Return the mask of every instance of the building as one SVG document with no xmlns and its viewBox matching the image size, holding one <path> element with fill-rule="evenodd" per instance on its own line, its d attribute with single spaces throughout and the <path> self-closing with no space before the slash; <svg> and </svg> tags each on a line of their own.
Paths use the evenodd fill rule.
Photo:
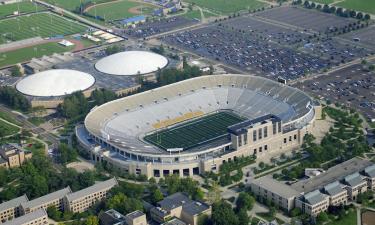
<svg viewBox="0 0 375 225">
<path fill-rule="evenodd" d="M 300 195 L 300 193 L 291 188 L 287 185 L 273 179 L 267 176 L 263 176 L 263 177 L 256 179 L 250 181 L 250 186 L 251 190 L 255 195 L 263 198 L 272 202 L 276 205 L 285 210 L 288 211 L 292 210 L 295 206 L 294 202 L 296 197 Z"/>
<path fill-rule="evenodd" d="M 314 217 L 318 215 L 318 214 L 322 212 L 327 211 L 329 204 L 329 197 L 318 190 L 303 195 L 296 199 L 295 203 L 297 208 L 300 208 L 302 212 Z"/>
<path fill-rule="evenodd" d="M 152 219 L 159 223 L 164 223 L 169 220 L 173 218 L 177 218 L 181 220 L 187 224 L 193 225 L 197 225 L 199 216 L 203 214 L 210 216 L 212 211 L 210 206 L 202 202 L 196 201 L 191 200 L 187 195 L 178 192 L 167 197 L 163 200 L 157 203 L 157 207 L 155 207 L 150 210 L 150 214 Z"/>
<path fill-rule="evenodd" d="M 147 225 L 147 221 L 146 216 L 143 212 L 137 210 L 137 211 L 132 212 L 127 214 L 125 217 L 125 221 L 127 225 Z"/>
<path fill-rule="evenodd" d="M 367 181 L 357 172 L 344 177 L 344 178 L 342 182 L 343 183 L 347 186 L 344 188 L 346 188 L 348 192 L 348 196 L 350 200 L 355 201 L 358 195 L 367 191 Z"/>
<path fill-rule="evenodd" d="M 3 203 L 1 204 L 0 205 L 0 223 L 8 221 L 20 216 L 21 214 L 20 209 L 20 205 L 28 201 L 28 199 L 26 195 L 24 195 L 19 197 Z"/>
<path fill-rule="evenodd" d="M 348 194 L 346 188 L 345 190 L 345 185 L 342 184 L 337 181 L 334 182 L 324 186 L 322 192 L 328 196 L 329 196 L 329 205 L 336 206 L 343 205 L 347 204 L 348 200 Z"/>
<path fill-rule="evenodd" d="M 6 222 L 2 224 L 5 225 L 49 225 L 47 212 L 43 209 L 39 209 L 35 211 L 22 216 Z"/>
<path fill-rule="evenodd" d="M 3 167 L 9 168 L 20 167 L 24 162 L 32 157 L 32 153 L 29 151 L 25 150 L 18 145 L 16 144 L 6 144 L 0 147 L 0 159 L 2 158 L 1 162 L 0 160 L 0 165 Z"/>
<path fill-rule="evenodd" d="M 311 98 L 300 90 L 258 76 L 232 75 L 223 75 L 202 76 L 186 80 L 116 100 L 97 107 L 90 112 L 85 119 L 83 130 L 75 132 L 79 142 L 91 155 L 92 160 L 99 163 L 104 161 L 120 169 L 126 173 L 158 178 L 171 174 L 176 174 L 180 176 L 190 176 L 207 172 L 217 172 L 222 164 L 243 156 L 254 156 L 261 158 L 272 153 L 283 153 L 296 149 L 302 145 L 304 135 L 314 127 L 315 118 L 319 118 L 320 106 L 316 105 Z M 224 134 L 220 135 L 198 142 L 193 146 L 184 148 L 182 143 L 177 143 L 175 147 L 167 147 L 145 140 L 146 136 L 167 128 L 178 126 L 182 122 L 187 123 L 193 120 L 225 111 L 240 116 L 245 121 L 223 129 Z M 114 70 L 121 68 L 113 66 Z M 87 146 L 88 141 L 93 144 Z"/>
<path fill-rule="evenodd" d="M 177 218 L 174 218 L 162 224 L 163 225 L 187 225 L 186 223 L 181 220 Z"/>
<path fill-rule="evenodd" d="M 129 26 L 134 25 L 141 23 L 145 23 L 146 21 L 146 17 L 143 15 L 138 15 L 140 16 L 136 16 L 125 19 L 121 21 L 121 24 L 125 26 Z"/>
<path fill-rule="evenodd" d="M 65 199 L 64 197 L 65 210 L 72 211 L 70 212 L 77 213 L 83 212 L 85 211 L 99 201 L 106 198 L 108 193 L 113 187 L 118 185 L 117 180 L 114 178 L 108 180 L 94 184 L 94 185 L 76 192 L 66 194 Z"/>
<path fill-rule="evenodd" d="M 366 167 L 364 171 L 363 170 L 363 174 L 365 175 L 366 182 L 367 180 L 368 189 L 371 190 L 375 190 L 375 165 L 371 165 L 373 166 Z"/>
<path fill-rule="evenodd" d="M 41 209 L 47 210 L 48 207 L 52 206 L 56 207 L 56 209 L 63 211 L 65 210 L 64 205 L 64 198 L 67 194 L 71 193 L 71 189 L 68 187 L 65 188 L 60 190 L 29 201 L 25 202 L 21 204 L 21 214 L 24 215 L 35 211 Z"/>
<path fill-rule="evenodd" d="M 100 224 L 103 225 L 148 225 L 147 221 L 146 216 L 143 212 L 139 211 L 138 210 L 130 213 L 125 216 L 122 214 L 113 209 L 111 209 L 99 215 Z"/>
</svg>

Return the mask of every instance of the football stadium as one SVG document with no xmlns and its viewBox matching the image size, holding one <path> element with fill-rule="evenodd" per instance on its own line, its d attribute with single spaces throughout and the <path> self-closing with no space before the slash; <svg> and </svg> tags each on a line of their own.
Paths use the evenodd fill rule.
<svg viewBox="0 0 375 225">
<path fill-rule="evenodd" d="M 94 108 L 87 116 L 83 125 L 77 126 L 76 133 L 80 144 L 91 152 L 92 160 L 99 162 L 104 161 L 131 174 L 143 174 L 149 177 L 161 177 L 172 174 L 178 174 L 182 176 L 190 176 L 210 171 L 216 172 L 222 163 L 233 160 L 237 157 L 254 155 L 261 158 L 271 153 L 280 153 L 293 150 L 302 144 L 303 137 L 313 126 L 314 120 L 320 117 L 321 109 L 308 95 L 298 89 L 257 76 L 233 74 L 229 75 L 215 75 L 198 77 L 165 86 L 113 101 Z"/>
</svg>

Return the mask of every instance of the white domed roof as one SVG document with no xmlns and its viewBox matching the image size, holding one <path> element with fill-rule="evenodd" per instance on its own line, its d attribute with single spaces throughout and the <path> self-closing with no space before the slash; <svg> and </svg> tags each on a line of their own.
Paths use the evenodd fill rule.
<svg viewBox="0 0 375 225">
<path fill-rule="evenodd" d="M 153 72 L 163 68 L 168 65 L 168 59 L 161 55 L 152 52 L 142 51 L 125 51 L 108 56 L 98 61 L 95 66 L 97 70 L 104 73 L 114 75 L 130 76 L 140 74 L 145 74 Z"/>
<path fill-rule="evenodd" d="M 70 94 L 77 91 L 82 91 L 87 89 L 91 87 L 95 82 L 95 78 L 91 75 L 80 71 L 60 69 L 52 70 L 45 71 L 28 76 L 23 79 L 17 83 L 16 88 L 17 90 L 26 95 L 41 97 L 49 97 L 62 96 Z"/>
</svg>

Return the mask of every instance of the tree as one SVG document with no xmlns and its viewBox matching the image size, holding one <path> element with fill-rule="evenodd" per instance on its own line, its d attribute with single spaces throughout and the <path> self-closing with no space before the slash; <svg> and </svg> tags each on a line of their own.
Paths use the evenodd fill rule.
<svg viewBox="0 0 375 225">
<path fill-rule="evenodd" d="M 239 223 L 237 224 L 242 225 L 248 225 L 250 223 L 250 219 L 247 213 L 247 210 L 245 209 L 241 209 L 237 214 L 238 219 Z"/>
<path fill-rule="evenodd" d="M 251 195 L 245 192 L 241 192 L 238 197 L 236 203 L 237 211 L 238 211 L 242 209 L 251 210 L 254 204 L 255 200 Z"/>
<path fill-rule="evenodd" d="M 372 17 L 368 14 L 365 14 L 364 19 L 366 20 L 370 20 L 371 18 Z"/>
<path fill-rule="evenodd" d="M 329 220 L 328 216 L 326 212 L 323 212 L 319 213 L 316 219 L 318 223 L 323 223 Z"/>
<path fill-rule="evenodd" d="M 47 208 L 47 212 L 48 216 L 49 217 L 56 221 L 59 221 L 61 218 L 62 213 L 58 210 L 57 209 L 55 206 L 50 206 Z"/>
<path fill-rule="evenodd" d="M 156 203 L 164 199 L 164 197 L 162 193 L 159 188 L 156 188 L 152 193 L 151 199 L 153 203 Z"/>
<path fill-rule="evenodd" d="M 0 102 L 1 102 L 14 109 L 17 109 L 26 112 L 30 110 L 31 106 L 31 105 L 25 96 L 19 93 L 15 88 L 8 86 L 2 86 L 4 87 L 0 87 Z"/>
<path fill-rule="evenodd" d="M 91 215 L 89 216 L 88 216 L 86 220 L 85 225 L 99 225 L 99 221 L 98 217 Z"/>
<path fill-rule="evenodd" d="M 272 206 L 273 207 L 269 207 L 269 212 L 268 213 L 270 217 L 274 217 L 276 213 L 276 208 Z"/>
<path fill-rule="evenodd" d="M 118 193 L 107 200 L 106 204 L 107 208 L 112 208 L 121 213 L 126 214 L 138 210 L 143 211 L 143 205 L 141 201 L 137 199 L 128 197 L 122 193 Z"/>
<path fill-rule="evenodd" d="M 223 200 L 219 202 L 213 204 L 212 213 L 212 218 L 213 224 L 218 225 L 239 225 L 239 221 L 230 204 Z"/>
<path fill-rule="evenodd" d="M 69 147 L 67 144 L 61 143 L 58 148 L 59 152 L 59 159 L 60 163 L 65 164 L 74 161 L 78 156 L 78 151 L 77 153 L 76 149 Z"/>
<path fill-rule="evenodd" d="M 10 71 L 11 71 L 11 75 L 15 77 L 19 77 L 23 75 L 22 74 L 20 66 L 16 65 L 12 67 Z"/>
<path fill-rule="evenodd" d="M 116 45 L 113 45 L 108 47 L 104 50 L 106 54 L 107 55 L 111 55 L 122 51 L 122 48 L 120 46 Z"/>
</svg>

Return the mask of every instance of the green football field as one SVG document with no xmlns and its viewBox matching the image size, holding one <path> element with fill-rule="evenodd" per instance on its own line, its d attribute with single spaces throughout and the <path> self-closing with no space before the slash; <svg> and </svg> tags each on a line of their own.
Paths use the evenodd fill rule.
<svg viewBox="0 0 375 225">
<path fill-rule="evenodd" d="M 19 2 L 21 3 L 16 3 L 10 4 L 0 5 L 0 18 L 2 18 L 11 15 L 16 11 L 18 11 L 21 13 L 25 13 L 36 12 L 47 9 L 45 7 L 29 2 Z"/>
<path fill-rule="evenodd" d="M 165 149 L 178 148 L 182 148 L 185 150 L 196 146 L 210 140 L 214 139 L 227 133 L 227 127 L 238 123 L 246 119 L 232 113 L 228 112 L 220 112 L 213 114 L 209 115 L 196 119 L 190 121 L 173 127 L 169 129 L 162 130 L 146 136 L 144 139 L 148 142 L 153 144 L 161 148 Z"/>
<path fill-rule="evenodd" d="M 220 13 L 227 14 L 237 12 L 241 10 L 248 10 L 248 9 L 252 10 L 267 6 L 267 4 L 256 0 L 185 0 L 185 2 L 193 3 L 203 8 L 209 9 Z"/>
<path fill-rule="evenodd" d="M 125 0 L 121 1 L 118 1 L 111 3 L 104 4 L 98 5 L 89 9 L 87 13 L 88 13 L 93 16 L 99 16 L 103 18 L 107 21 L 110 20 L 117 20 L 134 16 L 140 14 L 140 11 L 142 11 L 142 14 L 149 14 L 153 11 L 154 7 L 148 4 L 144 4 L 136 2 Z M 139 8 L 139 13 L 132 12 L 131 8 L 135 8 L 135 7 Z"/>
<path fill-rule="evenodd" d="M 58 53 L 70 51 L 74 48 L 74 46 L 70 47 L 65 47 L 57 43 L 51 42 L 52 43 L 47 43 L 25 48 L 19 49 L 12 51 L 1 53 L 0 54 L 0 68 L 6 66 L 11 65 L 30 60 L 35 57 L 36 58 L 42 57 L 44 55 L 51 55 L 54 53 Z"/>
<path fill-rule="evenodd" d="M 0 20 L 0 44 L 5 43 L 8 41 L 16 41 L 30 38 L 40 36 L 44 38 L 49 37 L 53 37 L 59 35 L 67 35 L 79 33 L 84 32 L 87 28 L 87 27 L 72 21 L 64 19 L 64 18 L 53 14 L 47 13 L 40 13 L 36 14 L 28 15 L 9 19 Z"/>
</svg>

